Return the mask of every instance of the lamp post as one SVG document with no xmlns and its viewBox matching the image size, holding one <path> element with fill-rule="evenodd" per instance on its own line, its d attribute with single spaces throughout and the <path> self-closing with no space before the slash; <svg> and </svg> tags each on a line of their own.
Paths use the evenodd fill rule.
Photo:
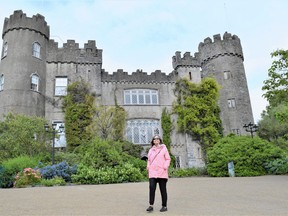
<svg viewBox="0 0 288 216">
<path fill-rule="evenodd" d="M 245 124 L 243 127 L 245 128 L 246 132 L 250 132 L 251 134 L 252 139 L 253 137 L 253 133 L 254 133 L 258 130 L 258 126 L 256 124 L 252 124 L 251 121 L 249 124 Z"/>
<path fill-rule="evenodd" d="M 57 125 L 56 123 L 52 123 L 52 131 L 48 130 L 50 129 L 50 126 L 47 124 L 46 123 L 44 127 L 46 132 L 51 132 L 53 134 L 52 149 L 52 165 L 54 165 L 55 151 L 55 138 L 57 133 L 62 133 L 64 131 L 64 127 L 63 124 L 60 125 L 58 130 L 56 129 Z"/>
</svg>

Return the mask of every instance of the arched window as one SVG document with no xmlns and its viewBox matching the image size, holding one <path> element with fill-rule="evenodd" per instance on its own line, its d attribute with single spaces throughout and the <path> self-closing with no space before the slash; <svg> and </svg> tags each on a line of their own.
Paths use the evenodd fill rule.
<svg viewBox="0 0 288 216">
<path fill-rule="evenodd" d="M 3 57 L 7 56 L 8 50 L 8 44 L 6 41 L 3 46 L 2 54 L 2 58 Z"/>
<path fill-rule="evenodd" d="M 124 91 L 124 104 L 127 105 L 155 105 L 159 104 L 158 97 L 158 90 L 144 89 L 130 89 Z"/>
<path fill-rule="evenodd" d="M 1 92 L 4 88 L 4 77 L 3 73 L 0 77 L 0 90 Z"/>
<path fill-rule="evenodd" d="M 134 120 L 129 120 L 127 121 L 126 132 L 126 136 L 127 140 L 135 144 L 149 144 L 151 140 L 154 135 L 159 135 L 160 133 L 160 124 L 158 120 L 144 119 L 132 119 Z"/>
<path fill-rule="evenodd" d="M 34 42 L 32 48 L 32 54 L 34 57 L 41 58 L 40 51 L 41 51 L 41 47 L 39 43 L 38 42 Z"/>
<path fill-rule="evenodd" d="M 38 91 L 39 87 L 39 76 L 36 74 L 32 74 L 31 77 L 31 90 L 36 91 Z"/>
</svg>

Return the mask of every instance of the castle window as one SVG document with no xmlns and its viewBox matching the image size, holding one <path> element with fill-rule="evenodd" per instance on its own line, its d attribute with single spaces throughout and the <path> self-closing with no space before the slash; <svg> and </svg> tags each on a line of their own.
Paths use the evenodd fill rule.
<svg viewBox="0 0 288 216">
<path fill-rule="evenodd" d="M 224 79 L 226 80 L 231 78 L 231 72 L 229 71 L 224 71 L 223 76 L 224 74 Z"/>
<path fill-rule="evenodd" d="M 235 108 L 236 106 L 235 98 L 231 98 L 233 99 L 228 99 L 228 107 L 231 108 Z"/>
<path fill-rule="evenodd" d="M 63 96 L 67 95 L 67 91 L 68 79 L 67 77 L 56 77 L 55 82 L 55 96 Z"/>
<path fill-rule="evenodd" d="M 233 134 L 234 133 L 236 135 L 241 135 L 240 132 L 240 130 L 238 129 L 233 129 L 231 130 Z"/>
<path fill-rule="evenodd" d="M 58 131 L 57 133 L 57 137 L 55 137 L 55 148 L 62 148 L 66 147 L 66 142 L 65 131 Z M 60 129 L 59 128 L 62 124 L 64 127 L 64 123 L 61 121 L 53 121 L 52 124 L 56 124 L 56 131 Z"/>
<path fill-rule="evenodd" d="M 3 73 L 0 77 L 0 90 L 1 92 L 4 88 L 4 77 Z"/>
<path fill-rule="evenodd" d="M 2 58 L 6 56 L 7 56 L 8 50 L 8 44 L 6 41 L 3 46 L 2 54 Z"/>
<path fill-rule="evenodd" d="M 36 74 L 32 74 L 31 79 L 31 90 L 36 91 L 38 91 L 39 83 L 39 76 Z"/>
<path fill-rule="evenodd" d="M 32 48 L 32 55 L 37 58 L 41 58 L 40 54 L 41 48 L 40 44 L 38 42 L 34 42 Z"/>
<path fill-rule="evenodd" d="M 175 163 L 175 168 L 181 168 L 181 157 L 179 156 L 175 156 L 175 160 L 176 158 Z"/>
<path fill-rule="evenodd" d="M 160 124 L 158 120 L 140 119 L 135 119 L 133 120 L 129 120 L 127 121 L 126 132 L 126 136 L 127 140 L 135 144 L 150 144 L 151 140 L 154 135 L 159 135 L 160 131 Z"/>
<path fill-rule="evenodd" d="M 192 74 L 193 73 L 189 72 L 189 76 L 190 82 L 192 79 Z"/>
<path fill-rule="evenodd" d="M 157 90 L 141 89 L 133 89 L 129 90 L 125 90 L 124 93 L 124 104 L 127 105 L 154 105 L 158 104 L 158 92 Z"/>
</svg>

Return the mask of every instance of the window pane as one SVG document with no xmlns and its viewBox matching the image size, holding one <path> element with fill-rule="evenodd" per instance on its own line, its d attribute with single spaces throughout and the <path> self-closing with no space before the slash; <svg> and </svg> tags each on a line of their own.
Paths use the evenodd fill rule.
<svg viewBox="0 0 288 216">
<path fill-rule="evenodd" d="M 39 79 L 39 78 L 35 73 L 33 76 L 32 74 L 31 81 L 31 90 L 36 91 L 38 91 Z"/>
<path fill-rule="evenodd" d="M 66 87 L 56 87 L 55 90 L 55 95 L 59 96 L 64 95 L 66 95 L 67 94 L 66 89 Z"/>
<path fill-rule="evenodd" d="M 132 96 L 132 104 L 137 104 L 137 96 L 138 95 L 134 94 Z"/>
<path fill-rule="evenodd" d="M 56 121 L 52 122 L 56 124 L 57 135 L 60 137 L 56 138 L 55 139 L 55 147 L 58 148 L 66 147 L 66 142 L 65 131 L 60 132 L 59 129 L 59 128 L 62 124 L 64 127 L 64 123 L 62 122 Z"/>
<path fill-rule="evenodd" d="M 125 94 L 125 102 L 123 103 L 127 104 L 130 104 L 131 102 L 130 95 Z"/>
<path fill-rule="evenodd" d="M 138 120 L 133 120 L 127 121 L 126 132 L 126 136 L 127 140 L 131 141 L 135 144 L 149 144 L 153 136 L 157 134 L 159 135 L 160 130 L 159 127 L 159 121 L 157 120 L 136 119 Z"/>
<path fill-rule="evenodd" d="M 33 43 L 33 50 L 32 55 L 35 57 L 40 58 L 40 48 L 41 48 L 39 43 L 35 43 L 37 42 Z"/>
<path fill-rule="evenodd" d="M 56 86 L 67 86 L 68 81 L 67 78 L 56 78 Z"/>
<path fill-rule="evenodd" d="M 7 56 L 8 48 L 8 44 L 6 41 L 3 47 L 3 56 L 2 54 L 3 57 Z"/>
<path fill-rule="evenodd" d="M 56 77 L 55 84 L 55 94 L 56 96 L 60 96 L 67 95 L 67 88 L 68 80 L 66 76 L 66 78 L 60 77 L 62 78 L 57 77 L 59 78 Z"/>
<path fill-rule="evenodd" d="M 134 90 L 125 90 L 124 93 L 124 104 L 148 104 L 146 105 L 153 104 L 158 104 L 158 91 L 156 90 L 150 90 L 136 89 Z"/>
<path fill-rule="evenodd" d="M 152 104 L 158 104 L 157 100 L 157 96 L 156 95 L 152 95 Z"/>
</svg>

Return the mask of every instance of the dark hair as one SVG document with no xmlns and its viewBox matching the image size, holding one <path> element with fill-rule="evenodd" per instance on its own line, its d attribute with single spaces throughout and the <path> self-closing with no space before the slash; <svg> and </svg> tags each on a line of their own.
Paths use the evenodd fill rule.
<svg viewBox="0 0 288 216">
<path fill-rule="evenodd" d="M 158 135 L 154 135 L 150 143 L 151 143 L 151 147 L 153 147 L 155 145 L 153 141 L 156 137 L 157 138 L 160 140 L 160 144 L 163 144 L 163 142 L 160 136 Z"/>
</svg>

